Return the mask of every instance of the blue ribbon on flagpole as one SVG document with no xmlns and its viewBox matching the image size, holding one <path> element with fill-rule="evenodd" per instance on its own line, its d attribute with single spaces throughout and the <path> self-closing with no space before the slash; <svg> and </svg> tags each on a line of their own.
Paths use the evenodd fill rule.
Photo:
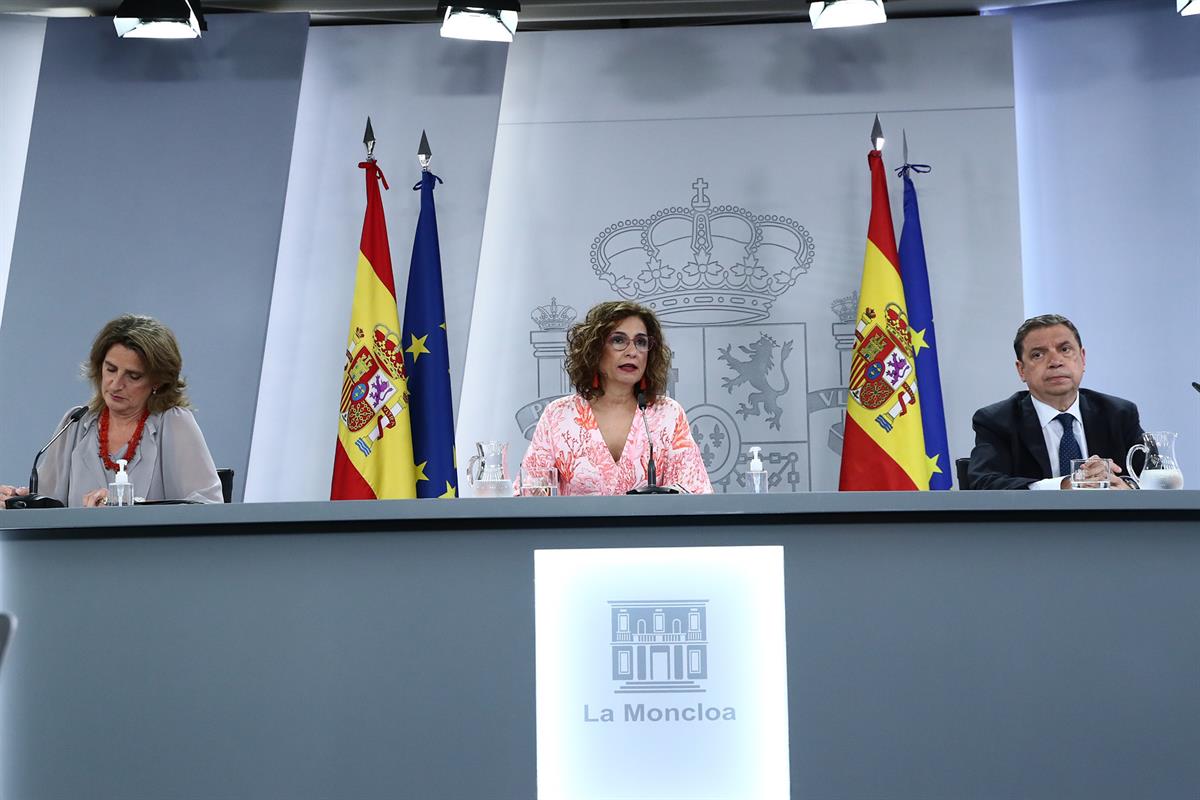
<svg viewBox="0 0 1200 800">
<path fill-rule="evenodd" d="M 920 174 L 926 174 L 931 172 L 931 166 L 924 164 L 909 164 L 907 163 L 902 166 L 895 168 L 896 175 L 902 178 L 907 177 L 910 171 Z"/>
<path fill-rule="evenodd" d="M 412 188 L 413 191 L 417 191 L 421 190 L 424 181 L 422 178 L 422 181 L 418 181 Z M 432 178 L 439 184 L 443 184 L 444 182 L 440 177 L 435 174 L 430 173 Z"/>
</svg>

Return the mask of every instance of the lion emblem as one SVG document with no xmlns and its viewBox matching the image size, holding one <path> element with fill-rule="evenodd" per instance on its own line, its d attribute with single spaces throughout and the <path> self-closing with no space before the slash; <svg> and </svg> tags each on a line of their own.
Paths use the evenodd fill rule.
<svg viewBox="0 0 1200 800">
<path fill-rule="evenodd" d="M 758 416 L 765 412 L 770 427 L 777 430 L 781 429 L 782 408 L 778 400 L 790 390 L 790 380 L 784 368 L 784 363 L 792 351 L 793 341 L 789 340 L 780 347 L 772 337 L 765 333 L 761 333 L 759 339 L 748 346 L 738 346 L 739 350 L 748 356 L 747 361 L 732 356 L 732 344 L 719 349 L 719 360 L 724 361 L 736 376 L 722 378 L 722 385 L 731 395 L 735 388 L 748 382 L 753 388 L 744 403 L 740 403 L 736 412 L 745 420 L 751 415 Z M 776 390 L 767 378 L 774 367 L 774 352 L 779 348 L 779 371 L 782 377 L 782 387 Z"/>
</svg>

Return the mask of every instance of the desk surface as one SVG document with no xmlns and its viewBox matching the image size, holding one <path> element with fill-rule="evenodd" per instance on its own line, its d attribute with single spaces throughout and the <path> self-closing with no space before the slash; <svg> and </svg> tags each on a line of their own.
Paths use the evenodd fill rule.
<svg viewBox="0 0 1200 800">
<path fill-rule="evenodd" d="M 160 505 L 121 509 L 43 509 L 0 512 L 0 535 L 11 538 L 237 535 L 252 526 L 255 533 L 321 531 L 333 525 L 349 529 L 406 531 L 438 528 L 504 529 L 557 526 L 566 518 L 574 525 L 591 526 L 633 522 L 678 527 L 731 519 L 747 524 L 782 525 L 809 524 L 835 517 L 849 521 L 863 514 L 910 521 L 921 518 L 939 521 L 967 517 L 977 519 L 1151 519 L 1200 521 L 1200 491 L 1037 492 L 897 492 L 738 494 L 679 496 L 518 498 L 463 498 L 451 502 L 436 500 L 317 502 L 214 505 Z"/>
</svg>

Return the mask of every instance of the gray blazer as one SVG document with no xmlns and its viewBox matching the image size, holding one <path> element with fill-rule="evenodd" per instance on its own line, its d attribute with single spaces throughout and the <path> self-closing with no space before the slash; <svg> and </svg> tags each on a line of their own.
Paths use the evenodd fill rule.
<svg viewBox="0 0 1200 800">
<path fill-rule="evenodd" d="M 160 414 L 152 414 L 148 417 L 137 452 L 127 468 L 135 496 L 150 500 L 188 500 L 212 503 L 222 503 L 221 485 L 209 450 L 192 413 L 184 408 L 172 408 Z M 113 473 L 107 472 L 99 455 L 99 425 L 97 412 L 89 411 L 44 454 L 39 466 L 39 493 L 62 500 L 69 507 L 81 506 L 83 495 L 98 488 L 106 488 L 113 478 Z M 123 453 L 110 453 L 111 458 L 123 457 Z M 67 422 L 65 414 L 58 427 Z"/>
</svg>

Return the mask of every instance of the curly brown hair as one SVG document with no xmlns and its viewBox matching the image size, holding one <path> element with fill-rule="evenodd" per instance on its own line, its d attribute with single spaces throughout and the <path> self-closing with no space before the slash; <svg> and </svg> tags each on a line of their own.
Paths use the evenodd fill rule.
<svg viewBox="0 0 1200 800">
<path fill-rule="evenodd" d="M 572 326 L 567 337 L 568 346 L 565 367 L 568 377 L 578 394 L 589 401 L 603 394 L 603 386 L 592 386 L 599 372 L 599 364 L 610 333 L 624 319 L 635 316 L 642 320 L 652 343 L 647 355 L 644 377 L 647 385 L 645 391 L 647 405 L 652 405 L 665 394 L 671 359 L 671 351 L 667 348 L 661 324 L 650 308 L 628 301 L 608 301 L 598 304 L 589 310 L 583 321 Z"/>
<path fill-rule="evenodd" d="M 103 363 L 108 351 L 115 345 L 120 344 L 137 353 L 145 366 L 146 374 L 157 388 L 148 398 L 147 407 L 151 413 L 160 413 L 174 407 L 189 407 L 190 403 L 186 395 L 186 382 L 180 374 L 182 367 L 182 356 L 175 336 L 167 326 L 148 316 L 125 314 L 107 323 L 93 342 L 88 360 L 81 367 L 86 378 L 92 383 L 94 393 L 89 403 L 90 410 L 99 411 L 104 407 L 101 385 Z"/>
</svg>

